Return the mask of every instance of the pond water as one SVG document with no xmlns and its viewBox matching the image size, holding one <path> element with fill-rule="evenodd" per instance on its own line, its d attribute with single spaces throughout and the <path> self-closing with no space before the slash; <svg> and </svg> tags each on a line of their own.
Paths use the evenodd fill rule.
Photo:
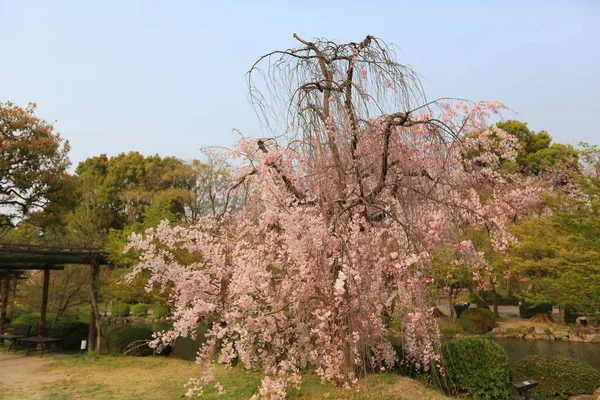
<svg viewBox="0 0 600 400">
<path fill-rule="evenodd" d="M 540 354 L 560 355 L 569 356 L 589 364 L 600 371 L 600 343 L 590 343 L 565 341 L 531 340 L 527 340 L 511 338 L 494 338 L 493 340 L 507 350 L 513 368 L 518 360 L 529 355 Z"/>
<path fill-rule="evenodd" d="M 507 350 L 512 364 L 513 368 L 518 360 L 528 355 L 541 354 L 562 355 L 569 356 L 587 363 L 600 371 L 600 343 L 589 343 L 564 341 L 532 340 L 526 340 L 511 338 L 494 338 L 493 340 Z M 172 356 L 175 357 L 188 360 L 195 360 L 196 353 L 200 345 L 203 341 L 206 330 L 206 325 L 199 325 L 197 331 L 197 337 L 195 341 L 189 337 L 185 338 L 178 338 L 175 344 Z M 154 331 L 159 331 L 169 329 L 172 325 L 169 323 L 145 324 Z M 104 335 L 112 329 L 123 325 L 105 325 Z"/>
</svg>

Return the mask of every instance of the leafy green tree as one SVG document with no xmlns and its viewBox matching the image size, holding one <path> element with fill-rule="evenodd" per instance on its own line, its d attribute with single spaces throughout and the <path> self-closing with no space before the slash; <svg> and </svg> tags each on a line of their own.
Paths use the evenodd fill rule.
<svg viewBox="0 0 600 400">
<path fill-rule="evenodd" d="M 545 131 L 534 132 L 528 128 L 527 123 L 515 120 L 510 120 L 502 122 L 497 122 L 497 127 L 518 138 L 521 147 L 518 151 L 518 156 L 516 162 L 519 173 L 526 174 L 540 175 L 552 167 L 557 166 L 562 166 L 572 171 L 577 169 L 578 165 L 578 153 L 576 149 L 571 146 L 552 142 L 551 136 Z"/>
</svg>

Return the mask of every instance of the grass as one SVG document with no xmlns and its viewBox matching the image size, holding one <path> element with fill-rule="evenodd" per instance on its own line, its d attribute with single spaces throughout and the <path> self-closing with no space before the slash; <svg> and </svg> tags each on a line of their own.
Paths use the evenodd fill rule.
<svg viewBox="0 0 600 400">
<path fill-rule="evenodd" d="M 200 370 L 194 363 L 182 360 L 159 357 L 93 356 L 59 356 L 54 362 L 30 370 L 31 378 L 27 377 L 27 385 L 12 385 L 7 380 L 1 383 L 0 399 L 33 399 L 40 400 L 77 399 L 182 399 L 186 390 L 183 386 L 190 377 L 198 376 Z M 394 374 L 382 374 L 370 375 L 360 381 L 360 392 L 343 390 L 327 384 L 322 384 L 316 375 L 308 373 L 303 376 L 303 383 L 299 390 L 292 390 L 289 394 L 289 399 L 324 399 L 327 392 L 330 399 L 365 400 L 369 399 L 440 400 L 446 398 L 441 394 L 429 389 L 417 381 Z M 215 375 L 227 391 L 223 396 L 219 396 L 215 388 L 209 387 L 205 390 L 205 399 L 248 399 L 256 393 L 261 380 L 261 374 L 247 372 L 238 368 L 227 370 L 219 365 Z M 35 376 L 54 376 L 53 380 L 45 379 L 37 381 Z"/>
</svg>

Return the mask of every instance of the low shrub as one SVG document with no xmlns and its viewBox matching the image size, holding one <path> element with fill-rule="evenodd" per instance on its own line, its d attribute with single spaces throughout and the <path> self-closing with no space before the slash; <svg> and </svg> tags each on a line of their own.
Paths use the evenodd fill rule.
<svg viewBox="0 0 600 400">
<path fill-rule="evenodd" d="M 519 313 L 521 318 L 531 318 L 537 314 L 552 314 L 552 304 L 548 303 L 534 303 L 527 299 L 523 299 L 519 306 Z"/>
<path fill-rule="evenodd" d="M 539 382 L 538 386 L 533 390 L 527 393 L 531 396 L 535 396 L 566 399 L 570 396 L 585 394 L 591 395 L 600 385 L 600 372 L 596 370 L 588 364 L 567 356 L 551 355 L 531 355 L 523 358 L 516 363 L 516 380 L 530 379 L 534 379 Z"/>
<path fill-rule="evenodd" d="M 21 324 L 30 325 L 34 327 L 38 326 L 40 323 L 40 313 L 31 313 L 27 314 L 24 314 L 14 319 L 13 324 Z M 46 324 L 49 325 L 53 324 L 56 320 L 56 315 L 52 313 L 46 313 Z"/>
<path fill-rule="evenodd" d="M 133 356 L 145 356 L 152 355 L 153 351 L 145 342 L 151 340 L 153 331 L 148 327 L 137 325 L 125 325 L 112 329 L 107 335 L 108 348 L 110 352 L 115 352 L 122 353 Z"/>
<path fill-rule="evenodd" d="M 129 316 L 131 310 L 129 306 L 129 305 L 123 303 L 117 302 L 115 302 L 112 307 L 111 309 L 111 313 L 112 317 L 125 317 Z"/>
<path fill-rule="evenodd" d="M 158 319 L 166 317 L 170 312 L 169 308 L 163 305 L 156 305 L 153 310 L 153 317 Z"/>
<path fill-rule="evenodd" d="M 445 373 L 447 381 L 445 390 L 449 395 L 456 396 L 467 395 L 477 399 L 503 399 L 510 398 L 509 387 L 511 380 L 511 368 L 508 353 L 502 346 L 488 339 L 482 338 L 470 338 L 466 337 L 447 341 L 442 344 L 442 352 L 445 365 Z"/>
<path fill-rule="evenodd" d="M 139 304 L 135 304 L 131 309 L 133 315 L 137 317 L 143 317 L 147 316 L 148 312 L 148 306 L 145 304 L 141 303 Z"/>
<path fill-rule="evenodd" d="M 496 322 L 493 313 L 489 309 L 483 308 L 477 308 L 473 309 L 470 309 L 462 313 L 458 322 L 463 331 L 475 334 L 483 334 L 492 330 Z"/>
</svg>

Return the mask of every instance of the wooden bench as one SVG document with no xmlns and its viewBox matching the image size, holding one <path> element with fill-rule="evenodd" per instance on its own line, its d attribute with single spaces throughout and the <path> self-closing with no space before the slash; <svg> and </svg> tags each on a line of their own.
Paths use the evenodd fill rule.
<svg viewBox="0 0 600 400">
<path fill-rule="evenodd" d="M 17 341 L 20 339 L 25 338 L 30 336 L 31 325 L 21 324 L 10 324 L 5 327 L 5 333 L 0 335 L 0 345 L 4 346 L 4 340 L 8 340 L 11 341 L 8 351 L 10 351 L 14 346 L 15 352 L 17 349 Z"/>
<path fill-rule="evenodd" d="M 48 344 L 62 342 L 63 334 L 63 327 L 59 325 L 45 326 L 47 325 L 40 325 L 36 330 L 36 335 L 18 339 L 18 342 L 27 344 L 27 355 L 33 351 L 40 351 L 40 358 L 45 353 L 49 352 Z"/>
</svg>

